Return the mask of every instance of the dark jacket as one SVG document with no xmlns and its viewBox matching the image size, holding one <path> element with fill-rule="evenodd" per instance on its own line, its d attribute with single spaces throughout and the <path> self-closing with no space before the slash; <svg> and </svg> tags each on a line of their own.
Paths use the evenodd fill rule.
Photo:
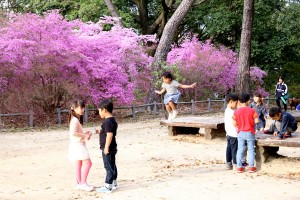
<svg viewBox="0 0 300 200">
<path fill-rule="evenodd" d="M 287 95 L 288 89 L 287 85 L 283 82 L 280 84 L 279 82 L 276 86 L 276 92 L 275 94 L 276 98 L 280 98 L 280 97 L 285 95 L 286 93 Z"/>
<path fill-rule="evenodd" d="M 275 127 L 275 131 L 277 131 L 281 136 L 281 134 L 285 134 L 287 131 L 287 129 L 288 127 L 292 129 L 292 130 L 296 130 L 297 128 L 297 123 L 294 117 L 289 113 L 283 111 L 281 117 L 282 118 L 278 121 L 281 122 L 280 130 L 277 130 L 276 125 Z"/>
</svg>

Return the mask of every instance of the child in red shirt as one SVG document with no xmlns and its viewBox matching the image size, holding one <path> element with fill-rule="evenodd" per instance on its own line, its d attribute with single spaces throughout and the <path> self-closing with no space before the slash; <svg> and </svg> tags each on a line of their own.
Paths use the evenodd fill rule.
<svg viewBox="0 0 300 200">
<path fill-rule="evenodd" d="M 245 170 L 242 164 L 242 159 L 245 147 L 245 143 L 247 142 L 248 153 L 249 159 L 249 172 L 251 173 L 256 171 L 256 167 L 254 167 L 255 156 L 255 152 L 254 148 L 255 144 L 255 124 L 259 123 L 258 115 L 253 108 L 248 107 L 248 106 L 250 102 L 250 95 L 246 93 L 241 93 L 239 96 L 239 107 L 238 109 L 234 111 L 233 120 L 233 124 L 237 127 L 238 131 L 238 139 L 237 162 L 237 172 L 241 173 L 245 171 Z"/>
</svg>

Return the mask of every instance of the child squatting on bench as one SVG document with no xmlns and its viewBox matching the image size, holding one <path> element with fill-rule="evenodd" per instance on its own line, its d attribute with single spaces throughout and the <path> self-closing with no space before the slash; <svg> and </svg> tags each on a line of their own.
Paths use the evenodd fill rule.
<svg viewBox="0 0 300 200">
<path fill-rule="evenodd" d="M 269 111 L 269 115 L 274 121 L 269 128 L 269 130 L 265 130 L 264 133 L 269 134 L 273 134 L 274 136 L 278 136 L 275 138 L 278 140 L 293 136 L 290 134 L 294 132 L 297 130 L 297 123 L 295 119 L 290 113 L 283 111 L 278 107 L 272 107 Z"/>
</svg>

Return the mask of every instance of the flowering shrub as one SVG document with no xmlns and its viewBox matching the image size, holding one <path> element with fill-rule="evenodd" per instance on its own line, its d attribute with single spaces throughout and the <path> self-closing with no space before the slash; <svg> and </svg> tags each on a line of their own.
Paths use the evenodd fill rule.
<svg viewBox="0 0 300 200">
<path fill-rule="evenodd" d="M 202 43 L 195 37 L 189 40 L 185 40 L 179 47 L 173 47 L 171 51 L 168 55 L 167 62 L 170 65 L 177 65 L 183 78 L 182 82 L 188 84 L 195 82 L 197 82 L 196 90 L 183 90 L 182 92 L 190 97 L 190 100 L 194 95 L 197 97 L 212 97 L 213 94 L 224 95 L 231 90 L 235 88 L 237 80 L 238 68 L 237 64 L 238 60 L 237 53 L 222 46 L 217 48 L 208 41 L 206 43 Z M 257 67 L 253 67 L 251 70 L 251 78 L 253 87 L 253 91 L 260 87 L 263 83 L 262 78 L 266 76 L 266 73 Z"/>
<path fill-rule="evenodd" d="M 145 52 L 143 45 L 148 38 L 139 36 L 130 29 L 123 28 L 114 23 L 113 18 L 103 19 L 96 23 L 84 23 L 80 21 L 67 21 L 56 11 L 51 11 L 42 17 L 34 14 L 17 14 L 10 17 L 5 26 L 0 28 L 0 81 L 1 95 L 0 99 L 7 111 L 21 111 L 24 106 L 35 107 L 41 108 L 47 112 L 52 112 L 55 107 L 65 106 L 68 101 L 74 98 L 80 98 L 87 99 L 96 104 L 103 98 L 114 98 L 116 104 L 128 104 L 135 100 L 135 90 L 143 91 L 148 87 L 150 75 L 148 66 L 151 60 Z M 102 27 L 107 21 L 114 26 L 108 31 L 104 31 Z"/>
</svg>

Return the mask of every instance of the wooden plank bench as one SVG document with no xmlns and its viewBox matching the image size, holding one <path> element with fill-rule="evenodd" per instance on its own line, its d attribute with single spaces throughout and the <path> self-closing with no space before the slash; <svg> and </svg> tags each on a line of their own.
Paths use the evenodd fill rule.
<svg viewBox="0 0 300 200">
<path fill-rule="evenodd" d="M 294 117 L 297 122 L 300 122 L 300 111 L 292 110 L 294 111 L 288 111 L 288 113 L 289 113 Z"/>
<path fill-rule="evenodd" d="M 262 163 L 266 162 L 268 160 L 269 156 L 275 156 L 279 155 L 277 153 L 279 149 L 279 147 L 300 147 L 300 132 L 298 132 L 292 133 L 292 137 L 287 138 L 282 140 L 276 140 L 274 135 L 269 134 L 265 134 L 261 132 L 257 132 L 255 138 L 256 136 L 256 149 L 255 147 L 256 153 L 256 165 L 259 169 L 261 167 Z"/>
<path fill-rule="evenodd" d="M 224 120 L 223 118 L 215 117 L 180 117 L 170 121 L 166 120 L 160 121 L 160 125 L 168 126 L 169 135 L 171 136 L 175 136 L 178 134 L 195 134 L 199 133 L 199 128 L 204 128 L 205 138 L 206 139 L 210 140 L 216 137 L 225 137 L 226 135 L 225 129 L 224 126 Z"/>
</svg>

